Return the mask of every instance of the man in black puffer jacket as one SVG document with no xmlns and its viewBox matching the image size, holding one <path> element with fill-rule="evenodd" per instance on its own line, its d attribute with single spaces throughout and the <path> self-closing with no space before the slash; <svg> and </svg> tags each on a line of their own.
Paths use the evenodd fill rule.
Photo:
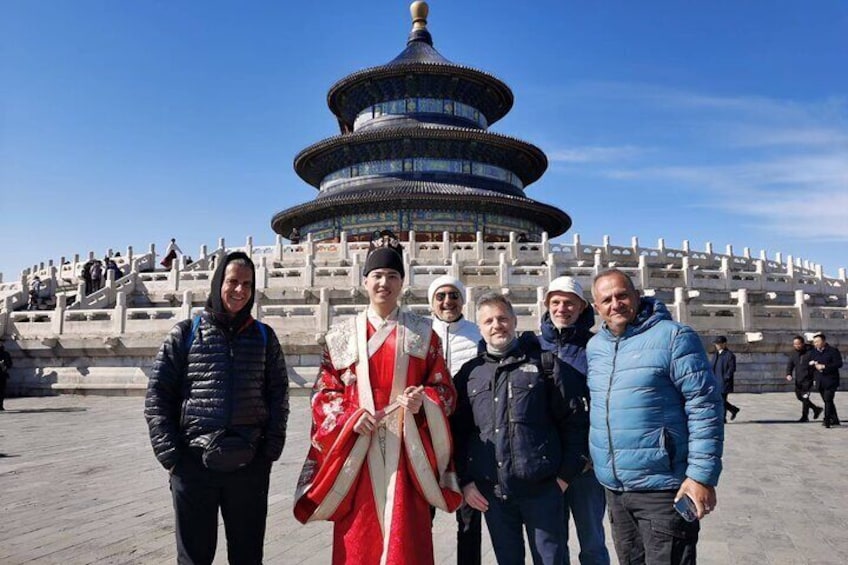
<svg viewBox="0 0 848 565">
<path fill-rule="evenodd" d="M 220 262 L 212 280 L 210 295 L 204 311 L 192 320 L 182 321 L 171 330 L 156 358 L 145 401 L 145 414 L 155 455 L 170 474 L 170 484 L 176 516 L 176 532 L 179 563 L 212 564 L 217 542 L 217 515 L 220 507 L 227 534 L 229 563 L 253 564 L 262 562 L 269 482 L 271 465 L 282 454 L 289 411 L 287 374 L 283 352 L 274 331 L 251 316 L 255 290 L 255 268 L 246 253 L 232 252 Z"/>
</svg>

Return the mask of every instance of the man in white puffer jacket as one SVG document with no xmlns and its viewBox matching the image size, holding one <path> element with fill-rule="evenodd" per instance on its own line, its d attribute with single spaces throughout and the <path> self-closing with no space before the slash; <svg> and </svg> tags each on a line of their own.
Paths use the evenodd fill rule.
<svg viewBox="0 0 848 565">
<path fill-rule="evenodd" d="M 466 297 L 466 289 L 460 280 L 448 275 L 437 277 L 430 285 L 428 291 L 428 301 L 433 317 L 432 328 L 441 340 L 448 368 L 452 376 L 456 375 L 464 363 L 477 356 L 481 334 L 476 324 L 464 318 L 462 311 Z M 481 561 L 481 513 L 464 503 L 456 512 L 458 528 L 457 537 L 457 564 L 479 565 Z"/>
</svg>

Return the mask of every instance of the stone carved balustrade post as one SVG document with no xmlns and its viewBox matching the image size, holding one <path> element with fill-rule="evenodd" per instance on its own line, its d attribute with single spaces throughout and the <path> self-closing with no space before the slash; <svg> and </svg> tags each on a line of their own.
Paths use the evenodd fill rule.
<svg viewBox="0 0 848 565">
<path fill-rule="evenodd" d="M 451 258 L 450 270 L 449 271 L 450 275 L 457 279 L 461 280 L 462 268 L 462 264 L 459 255 L 459 251 L 454 251 Z"/>
<path fill-rule="evenodd" d="M 611 255 L 610 251 L 610 247 L 611 239 L 609 235 L 604 235 L 602 240 L 603 256 L 603 260 L 606 265 L 610 260 Z"/>
<path fill-rule="evenodd" d="M 315 242 L 312 233 L 308 233 L 306 239 L 304 246 L 306 255 L 311 258 L 315 256 Z"/>
<path fill-rule="evenodd" d="M 732 257 L 734 253 L 733 250 L 733 245 L 731 244 L 727 244 L 726 247 L 726 252 L 725 254 Z"/>
<path fill-rule="evenodd" d="M 342 264 L 346 264 L 350 259 L 350 252 L 347 233 L 346 231 L 341 231 L 339 241 L 339 259 Z"/>
<path fill-rule="evenodd" d="M 179 261 L 173 261 L 171 268 L 168 274 L 168 281 L 170 290 L 178 291 L 180 284 L 180 270 Z"/>
<path fill-rule="evenodd" d="M 193 291 L 189 289 L 184 291 L 182 297 L 182 301 L 179 312 L 179 319 L 190 319 L 192 316 Z"/>
<path fill-rule="evenodd" d="M 349 284 L 352 289 L 358 288 L 362 283 L 361 278 L 361 274 L 362 266 L 360 262 L 360 258 L 359 254 L 353 254 L 351 264 L 349 272 Z"/>
<path fill-rule="evenodd" d="M 303 284 L 305 288 L 310 288 L 314 286 L 315 272 L 314 255 L 310 252 L 305 258 L 305 265 L 301 269 L 301 276 L 303 280 Z"/>
<path fill-rule="evenodd" d="M 126 251 L 126 255 L 125 259 L 127 263 L 129 271 L 133 270 L 133 260 L 134 256 L 133 252 L 133 248 L 132 246 L 128 246 Z"/>
<path fill-rule="evenodd" d="M 750 247 L 744 247 L 743 250 L 743 257 L 747 259 L 752 259 Z"/>
<path fill-rule="evenodd" d="M 644 255 L 639 255 L 638 261 L 639 281 L 638 279 L 639 288 L 644 291 L 649 286 L 650 282 L 650 273 L 649 268 L 647 264 L 647 257 Z"/>
<path fill-rule="evenodd" d="M 724 283 L 724 289 L 728 291 L 732 289 L 732 283 L 730 271 L 730 260 L 728 256 L 722 256 L 721 259 L 720 271 L 721 273 L 721 278 Z"/>
<path fill-rule="evenodd" d="M 799 331 L 810 331 L 811 322 L 810 318 L 809 305 L 807 304 L 805 292 L 800 289 L 794 290 L 795 302 L 795 306 L 798 311 L 799 325 Z"/>
<path fill-rule="evenodd" d="M 467 319 L 475 323 L 476 323 L 476 302 L 479 293 L 477 287 L 466 287 L 466 301 L 463 307 L 463 316 Z"/>
<path fill-rule="evenodd" d="M 451 255 L 452 249 L 451 250 L 450 231 L 444 231 L 442 235 L 442 257 L 445 264 L 451 259 Z M 413 246 L 414 242 L 410 240 L 408 245 Z"/>
<path fill-rule="evenodd" d="M 709 255 L 713 255 L 714 254 L 714 250 L 712 242 L 706 242 L 705 247 L 705 253 Z"/>
<path fill-rule="evenodd" d="M 476 231 L 476 260 L 478 265 L 482 264 L 485 256 L 485 247 L 483 233 L 482 231 Z"/>
<path fill-rule="evenodd" d="M 252 236 L 248 236 L 246 242 L 245 248 L 245 252 L 250 259 L 253 260 L 253 240 Z"/>
<path fill-rule="evenodd" d="M 511 264 L 517 259 L 518 255 L 518 251 L 517 234 L 513 231 L 509 231 L 508 259 Z"/>
<path fill-rule="evenodd" d="M 544 302 L 545 295 L 546 291 L 546 287 L 537 287 L 536 291 L 537 293 L 536 305 L 537 315 L 537 324 L 541 326 L 542 317 L 546 311 L 546 306 Z"/>
<path fill-rule="evenodd" d="M 795 276 L 795 266 L 794 261 L 792 255 L 788 255 L 786 263 L 786 273 L 790 280 L 790 286 L 794 289 L 796 285 Z"/>
<path fill-rule="evenodd" d="M 682 271 L 683 281 L 686 289 L 692 288 L 694 283 L 693 273 L 691 265 L 691 260 L 688 254 L 683 256 L 682 261 Z"/>
<path fill-rule="evenodd" d="M 268 288 L 269 271 L 267 263 L 269 258 L 263 254 L 256 269 L 255 282 L 256 290 L 264 290 Z"/>
<path fill-rule="evenodd" d="M 688 256 L 691 252 L 690 240 L 683 240 L 682 245 L 682 249 L 684 256 Z"/>
<path fill-rule="evenodd" d="M 63 333 L 65 313 L 67 309 L 67 296 L 63 294 L 61 295 L 57 295 L 56 300 L 56 306 L 53 312 L 52 321 L 52 332 L 56 335 L 60 335 Z"/>
<path fill-rule="evenodd" d="M 546 260 L 547 282 L 548 287 L 552 281 L 556 278 L 557 271 L 555 257 L 553 253 L 549 253 L 545 256 L 548 258 Z"/>
<path fill-rule="evenodd" d="M 754 261 L 755 271 L 757 275 L 758 285 L 758 290 L 764 290 L 766 285 L 765 284 L 765 259 L 758 259 Z"/>
<path fill-rule="evenodd" d="M 112 314 L 113 331 L 115 335 L 121 335 L 125 333 L 126 329 L 127 314 L 126 297 L 125 292 L 121 291 L 116 294 L 115 306 Z"/>
<path fill-rule="evenodd" d="M 821 264 L 815 264 L 815 275 L 817 284 L 817 288 L 818 292 L 824 293 L 826 289 L 824 281 L 824 277 L 823 268 Z"/>
<path fill-rule="evenodd" d="M 330 327 L 330 301 L 329 288 L 323 286 L 319 291 L 319 300 L 318 323 L 318 332 L 327 332 Z"/>
<path fill-rule="evenodd" d="M 548 257 L 551 253 L 549 236 L 547 231 L 543 231 L 541 235 L 541 249 L 542 257 Z"/>
<path fill-rule="evenodd" d="M 741 321 L 741 326 L 740 331 L 753 331 L 751 313 L 751 307 L 748 298 L 748 290 L 743 288 L 737 291 L 737 303 L 739 308 Z"/>
<path fill-rule="evenodd" d="M 85 286 L 85 282 L 79 282 L 77 288 L 76 303 L 80 304 L 84 301 L 86 297 Z"/>
<path fill-rule="evenodd" d="M 499 256 L 498 272 L 498 276 L 499 286 L 504 287 L 509 287 L 509 264 L 505 253 L 500 253 Z"/>
<path fill-rule="evenodd" d="M 689 314 L 687 296 L 687 289 L 682 287 L 674 287 L 674 302 L 673 306 L 674 318 L 679 322 L 688 325 L 690 317 Z M 685 256 L 684 260 L 688 258 Z"/>
<path fill-rule="evenodd" d="M 283 238 L 281 234 L 276 234 L 275 240 L 274 255 L 275 260 L 281 262 L 283 259 Z"/>
<path fill-rule="evenodd" d="M 579 261 L 581 260 L 585 260 L 582 249 L 581 244 L 580 236 L 578 233 L 574 233 L 572 240 L 572 245 L 573 247 L 575 260 Z"/>
<path fill-rule="evenodd" d="M 599 274 L 603 269 L 602 260 L 602 256 L 603 252 L 601 249 L 597 249 L 593 255 L 593 278 Z"/>
<path fill-rule="evenodd" d="M 0 337 L 5 337 L 7 333 L 10 312 L 12 311 L 12 296 L 5 296 L 2 301 L 3 303 L 3 307 L 0 311 Z"/>
</svg>

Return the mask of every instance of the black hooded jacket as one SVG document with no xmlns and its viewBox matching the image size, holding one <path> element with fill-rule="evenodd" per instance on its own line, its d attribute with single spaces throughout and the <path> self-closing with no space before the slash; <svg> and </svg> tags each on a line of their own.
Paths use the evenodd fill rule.
<svg viewBox="0 0 848 565">
<path fill-rule="evenodd" d="M 210 295 L 196 331 L 192 332 L 193 319 L 184 320 L 173 328 L 161 347 L 154 363 L 145 401 L 145 416 L 148 423 L 152 445 L 157 458 L 165 468 L 172 468 L 189 447 L 203 448 L 216 431 L 229 429 L 253 440 L 258 447 L 257 453 L 271 461 L 278 459 L 284 447 L 289 409 L 287 372 L 283 353 L 275 332 L 264 323 L 264 333 L 250 314 L 255 292 L 255 281 L 247 304 L 234 316 L 227 315 L 222 302 L 221 290 L 227 265 L 234 260 L 243 259 L 252 271 L 254 265 L 244 253 L 234 251 L 221 260 L 212 279 Z"/>
</svg>

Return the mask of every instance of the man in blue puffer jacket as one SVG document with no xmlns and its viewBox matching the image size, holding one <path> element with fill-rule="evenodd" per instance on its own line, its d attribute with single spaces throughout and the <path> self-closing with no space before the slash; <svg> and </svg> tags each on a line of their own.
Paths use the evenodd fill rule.
<svg viewBox="0 0 848 565">
<path fill-rule="evenodd" d="M 543 300 L 547 311 L 542 317 L 540 341 L 543 349 L 552 352 L 580 373 L 584 402 L 589 398 L 586 382 L 587 366 L 586 345 L 593 334 L 590 330 L 594 324 L 594 312 L 585 298 L 582 286 L 573 277 L 563 276 L 552 280 Z M 603 520 L 606 506 L 604 489 L 597 480 L 591 466 L 575 478 L 564 494 L 564 520 L 567 542 L 570 516 L 573 515 L 580 546 L 579 561 L 582 565 L 610 565 L 609 553 L 606 547 Z M 566 546 L 564 565 L 570 565 L 570 555 Z"/>
<path fill-rule="evenodd" d="M 598 274 L 593 284 L 594 305 L 604 321 L 602 329 L 588 344 L 589 386 L 591 398 L 589 447 L 597 478 L 607 488 L 607 501 L 615 547 L 620 563 L 658 563 L 695 564 L 699 521 L 687 522 L 673 508 L 674 502 L 686 496 L 692 499 L 699 519 L 712 511 L 716 504 L 715 488 L 720 474 L 724 432 L 722 398 L 701 341 L 694 329 L 673 321 L 666 307 L 659 301 L 640 297 L 628 275 L 614 268 Z"/>
</svg>

